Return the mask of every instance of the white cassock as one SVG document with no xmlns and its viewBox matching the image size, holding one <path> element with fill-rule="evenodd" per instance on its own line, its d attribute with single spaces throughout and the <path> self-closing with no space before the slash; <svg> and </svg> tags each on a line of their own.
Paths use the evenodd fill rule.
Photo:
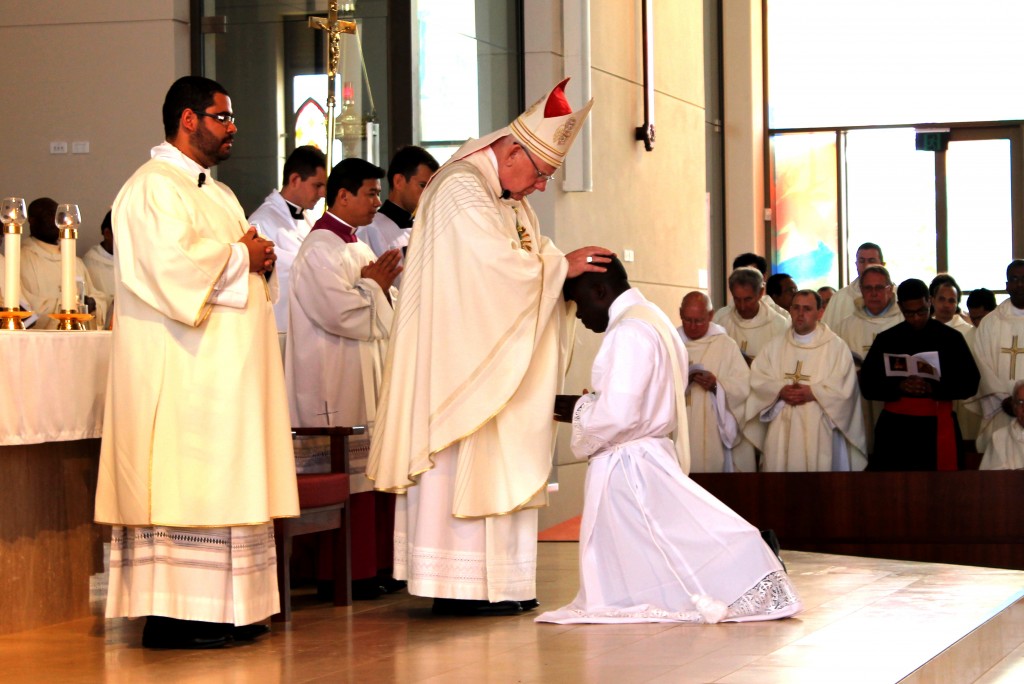
<svg viewBox="0 0 1024 684">
<path fill-rule="evenodd" d="M 761 297 L 758 314 L 749 320 L 741 317 L 735 309 L 731 309 L 728 314 L 715 322 L 721 325 L 727 333 L 737 344 L 740 350 L 746 357 L 753 358 L 765 347 L 770 340 L 788 330 L 790 325 L 789 319 L 776 312 L 774 308 L 770 307 L 765 300 L 771 298 Z"/>
<path fill-rule="evenodd" d="M 335 425 L 346 426 L 367 425 L 371 431 L 393 312 L 392 304 L 377 282 L 360 275 L 361 269 L 375 259 L 368 246 L 360 242 L 347 243 L 329 230 L 313 230 L 304 241 L 292 265 L 288 312 L 288 341 L 285 354 L 285 373 L 292 424 L 301 427 Z M 352 447 L 350 457 L 351 491 L 364 492 L 373 489 L 365 478 L 365 437 L 360 448 Z"/>
<path fill-rule="evenodd" d="M 397 579 L 407 579 L 410 594 L 454 599 L 527 600 L 536 597 L 537 507 L 546 505 L 554 432 L 552 412 L 567 360 L 568 330 L 561 290 L 568 267 L 565 257 L 540 231 L 529 201 L 502 200 L 495 155 L 488 147 L 445 164 L 424 191 L 407 256 L 401 296 L 392 332 L 367 473 L 379 490 L 397 492 L 394 570 Z"/>
<path fill-rule="evenodd" d="M 356 237 L 368 245 L 377 257 L 392 249 L 401 249 L 408 246 L 411 232 L 411 228 L 402 228 L 390 217 L 378 210 L 371 223 L 360 227 L 356 231 Z M 385 202 L 385 208 L 389 205 L 396 211 L 406 212 L 389 202 Z M 400 287 L 402 274 L 398 275 L 394 284 L 396 288 Z M 402 262 L 404 266 L 404 257 Z"/>
<path fill-rule="evenodd" d="M 979 470 L 1015 470 L 1024 469 L 1024 429 L 1017 420 L 1013 420 L 1009 425 L 1005 425 L 994 432 L 979 466 Z"/>
<path fill-rule="evenodd" d="M 865 358 L 877 334 L 894 326 L 903 321 L 903 317 L 894 299 L 883 312 L 875 317 L 864 309 L 863 300 L 855 303 L 854 311 L 848 316 L 840 321 L 834 331 L 847 345 L 852 353 L 859 357 L 858 365 Z M 874 426 L 884 406 L 884 402 L 862 399 L 862 409 L 867 448 L 867 453 L 873 453 Z"/>
<path fill-rule="evenodd" d="M 59 245 L 51 245 L 30 237 L 23 236 L 21 251 L 21 277 L 22 297 L 27 300 L 31 310 L 40 317 L 34 329 L 56 329 L 59 322 L 47 314 L 59 313 L 61 301 L 61 257 Z M 96 300 L 96 309 L 93 320 L 86 326 L 95 329 L 102 329 L 106 320 L 107 306 L 105 294 L 98 292 L 87 270 L 84 262 L 80 257 L 76 257 L 76 280 L 83 289 L 84 295 L 92 297 Z"/>
<path fill-rule="evenodd" d="M 241 625 L 265 619 L 279 610 L 272 518 L 297 516 L 299 510 L 287 400 L 271 301 L 276 279 L 249 272 L 248 250 L 238 242 L 248 228 L 243 209 L 228 187 L 212 179 L 208 171 L 167 142 L 152 149 L 152 158 L 125 183 L 115 200 L 112 217 L 116 244 L 115 319 L 95 508 L 96 523 L 113 525 L 107 617 L 159 616 Z M 199 188 L 198 173 L 209 179 Z"/>
<path fill-rule="evenodd" d="M 976 396 L 966 400 L 958 400 L 952 403 L 956 415 L 963 440 L 976 440 L 981 426 L 981 403 Z M 973 355 L 974 341 L 976 327 L 967 321 L 959 314 L 954 314 L 950 321 L 945 324 L 961 332 Z"/>
<path fill-rule="evenodd" d="M 274 312 L 277 329 L 283 332 L 287 330 L 288 320 L 287 312 L 291 265 L 303 241 L 309 233 L 315 222 L 310 211 L 302 211 L 302 218 L 296 220 L 290 213 L 288 204 L 279 191 L 273 190 L 264 201 L 248 218 L 249 224 L 258 223 L 262 234 L 274 242 L 276 258 L 275 266 L 279 287 L 279 296 L 274 305 Z"/>
<path fill-rule="evenodd" d="M 747 406 L 746 436 L 763 451 L 762 471 L 768 472 L 837 471 L 863 470 L 867 465 L 864 429 L 857 379 L 849 347 L 826 326 L 818 326 L 809 335 L 797 336 L 791 330 L 771 341 L 751 365 L 751 392 Z M 783 386 L 797 382 L 810 386 L 815 398 L 810 402 L 796 406 L 787 404 L 777 397 Z"/>
<path fill-rule="evenodd" d="M 836 330 L 841 320 L 853 314 L 856 307 L 856 302 L 863 298 L 860 288 L 859 276 L 848 285 L 837 291 L 830 300 L 821 321 L 833 330 Z"/>
<path fill-rule="evenodd" d="M 766 295 L 761 300 L 770 308 L 784 317 L 788 322 L 790 319 L 790 315 L 788 311 L 780 306 L 770 297 Z M 732 304 L 728 304 L 715 311 L 712 319 L 714 323 L 721 324 L 724 319 L 728 317 L 734 308 Z"/>
<path fill-rule="evenodd" d="M 706 335 L 694 341 L 686 337 L 681 326 L 677 330 L 686 347 L 691 365 L 697 365 L 717 376 L 718 391 L 711 394 L 693 382 L 687 388 L 687 411 L 690 445 L 691 472 L 757 472 L 753 444 L 743 439 L 742 427 L 745 422 L 745 406 L 749 393 L 750 371 L 738 347 L 722 326 L 711 322 Z"/>
<path fill-rule="evenodd" d="M 99 243 L 88 250 L 82 259 L 93 282 L 97 289 L 104 294 L 107 304 L 108 317 L 111 310 L 114 288 L 114 256 L 110 253 Z"/>
<path fill-rule="evenodd" d="M 1024 358 L 1020 358 L 1024 351 L 1024 310 L 1016 309 L 1008 298 L 982 320 L 975 333 L 972 351 L 981 376 L 978 393 L 982 415 L 981 425 L 976 440 L 977 452 L 985 453 L 991 438 L 995 431 L 1010 424 L 1014 419 L 1002 410 L 1001 402 L 1011 394 L 1016 381 L 1024 378 Z"/>
<path fill-rule="evenodd" d="M 780 563 L 753 527 L 687 477 L 681 468 L 670 435 L 677 430 L 677 401 L 687 374 L 686 350 L 666 317 L 634 288 L 619 295 L 608 312 L 611 321 L 593 365 L 592 392 L 578 400 L 573 417 L 572 450 L 578 459 L 589 459 L 580 536 L 580 590 L 571 604 L 537 617 L 538 622 L 573 623 L 699 622 L 766 620 L 785 617 L 800 611 L 801 604 Z"/>
</svg>

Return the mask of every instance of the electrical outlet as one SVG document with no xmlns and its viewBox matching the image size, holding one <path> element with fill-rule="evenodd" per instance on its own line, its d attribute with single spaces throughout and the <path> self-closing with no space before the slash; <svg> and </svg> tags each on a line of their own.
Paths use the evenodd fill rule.
<svg viewBox="0 0 1024 684">
<path fill-rule="evenodd" d="M 90 141 L 73 141 L 71 144 L 71 150 L 72 154 L 90 154 Z"/>
<path fill-rule="evenodd" d="M 68 154 L 68 145 L 66 141 L 50 141 L 50 154 Z"/>
<path fill-rule="evenodd" d="M 630 249 L 623 249 L 623 262 L 633 262 L 635 257 L 634 250 Z"/>
</svg>

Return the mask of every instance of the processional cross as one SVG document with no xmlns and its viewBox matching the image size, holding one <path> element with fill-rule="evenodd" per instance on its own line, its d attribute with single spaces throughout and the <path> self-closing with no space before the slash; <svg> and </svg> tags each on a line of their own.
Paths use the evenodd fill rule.
<svg viewBox="0 0 1024 684">
<path fill-rule="evenodd" d="M 802 361 L 797 361 L 795 370 L 791 373 L 784 374 L 784 378 L 793 381 L 793 384 L 798 384 L 804 380 L 809 380 L 811 376 L 801 374 L 802 366 Z"/>
<path fill-rule="evenodd" d="M 327 72 L 328 78 L 327 91 L 327 143 L 325 153 L 328 174 L 333 167 L 332 153 L 335 136 L 335 109 L 336 105 L 335 90 L 335 79 L 340 61 L 341 47 L 340 43 L 342 34 L 355 34 L 357 26 L 354 21 L 346 21 L 338 19 L 338 0 L 329 0 L 328 17 L 309 17 L 309 28 L 326 31 L 328 39 L 328 53 Z"/>
<path fill-rule="evenodd" d="M 1016 377 L 1016 359 L 1018 354 L 1024 354 L 1024 347 L 1018 347 L 1018 335 L 1013 335 L 1012 337 L 1011 346 L 1007 348 L 1001 348 L 1001 353 L 1006 353 L 1010 354 L 1010 365 L 1009 380 L 1014 380 Z"/>
</svg>

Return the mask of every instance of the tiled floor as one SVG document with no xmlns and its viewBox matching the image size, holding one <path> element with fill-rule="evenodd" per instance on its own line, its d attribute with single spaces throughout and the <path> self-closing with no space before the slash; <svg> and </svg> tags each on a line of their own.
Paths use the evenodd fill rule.
<svg viewBox="0 0 1024 684">
<path fill-rule="evenodd" d="M 250 645 L 209 652 L 146 651 L 138 646 L 141 622 L 84 620 L 0 638 L 0 682 L 253 683 L 292 682 L 614 682 L 830 683 L 839 682 L 940 682 L 1024 682 L 1024 601 L 1024 572 L 790 552 L 783 555 L 806 610 L 796 618 L 762 623 L 706 625 L 653 624 L 564 626 L 535 624 L 530 615 L 499 618 L 435 618 L 429 614 L 430 601 L 401 594 L 347 608 L 309 603 L 300 607 L 290 628 L 275 627 L 272 635 Z M 546 609 L 568 602 L 575 595 L 577 543 L 541 543 L 537 594 Z"/>
</svg>

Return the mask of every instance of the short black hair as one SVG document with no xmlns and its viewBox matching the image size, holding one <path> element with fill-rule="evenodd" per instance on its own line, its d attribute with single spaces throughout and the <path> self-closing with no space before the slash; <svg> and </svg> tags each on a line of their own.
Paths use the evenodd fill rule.
<svg viewBox="0 0 1024 684">
<path fill-rule="evenodd" d="M 884 263 L 884 258 L 881 247 L 877 244 L 872 242 L 865 242 L 858 247 L 856 251 L 858 253 L 863 250 L 876 250 L 879 256 L 879 260 Z"/>
<path fill-rule="evenodd" d="M 990 312 L 996 308 L 996 301 L 994 293 L 990 290 L 986 288 L 977 288 L 968 295 L 966 302 L 966 306 L 968 309 L 980 307 Z"/>
<path fill-rule="evenodd" d="M 1015 259 L 1007 266 L 1006 273 L 1006 277 L 1008 281 L 1010 274 L 1011 269 L 1024 266 L 1024 259 Z"/>
<path fill-rule="evenodd" d="M 178 132 L 181 116 L 186 109 L 190 109 L 194 112 L 205 112 L 206 108 L 213 104 L 214 96 L 218 93 L 228 95 L 226 89 L 215 81 L 201 76 L 185 76 L 174 82 L 166 94 L 162 109 L 163 122 L 166 139 L 171 140 Z"/>
<path fill-rule="evenodd" d="M 764 275 L 766 275 L 768 266 L 765 257 L 752 253 L 744 253 L 739 255 L 734 259 L 732 264 L 733 270 L 743 267 L 754 267 Z"/>
<path fill-rule="evenodd" d="M 328 207 L 333 205 L 339 191 L 343 188 L 352 194 L 357 194 L 366 179 L 380 179 L 384 177 L 385 173 L 383 169 L 365 160 L 355 157 L 351 157 L 342 160 L 332 169 L 327 182 L 325 200 Z"/>
<path fill-rule="evenodd" d="M 311 176 L 315 175 L 318 169 L 326 169 L 326 157 L 324 153 L 313 145 L 304 145 L 296 148 L 288 157 L 284 165 L 282 187 L 287 185 L 292 174 L 298 173 L 301 180 L 305 180 Z"/>
<path fill-rule="evenodd" d="M 101 222 L 101 232 L 106 229 L 112 229 L 112 210 L 108 210 Z"/>
<path fill-rule="evenodd" d="M 786 279 L 793 279 L 788 273 L 776 273 L 769 277 L 765 282 L 765 292 L 770 296 L 777 296 L 782 294 L 782 281 Z"/>
<path fill-rule="evenodd" d="M 400 173 L 407 181 L 415 175 L 420 165 L 426 165 L 432 172 L 436 172 L 439 167 L 437 160 L 424 148 L 413 145 L 408 145 L 399 149 L 392 158 L 387 171 L 387 180 L 390 189 L 394 186 L 394 177 Z"/>
<path fill-rule="evenodd" d="M 950 286 L 956 291 L 958 305 L 962 295 L 962 291 L 960 287 L 952 276 L 946 273 L 939 273 L 932 281 L 929 286 L 929 296 L 934 299 L 940 287 L 945 286 Z"/>
<path fill-rule="evenodd" d="M 631 288 L 627 273 L 622 263 L 615 255 L 610 255 L 611 262 L 599 264 L 605 268 L 606 272 L 595 272 L 587 271 L 574 278 L 567 278 L 563 285 L 563 296 L 566 300 L 570 299 L 570 292 L 578 286 L 589 286 L 601 282 L 607 283 L 612 290 L 620 293 Z"/>
<path fill-rule="evenodd" d="M 900 303 L 918 299 L 929 299 L 929 290 L 927 285 L 922 281 L 918 279 L 910 279 L 902 281 L 897 289 L 897 298 Z"/>
</svg>

